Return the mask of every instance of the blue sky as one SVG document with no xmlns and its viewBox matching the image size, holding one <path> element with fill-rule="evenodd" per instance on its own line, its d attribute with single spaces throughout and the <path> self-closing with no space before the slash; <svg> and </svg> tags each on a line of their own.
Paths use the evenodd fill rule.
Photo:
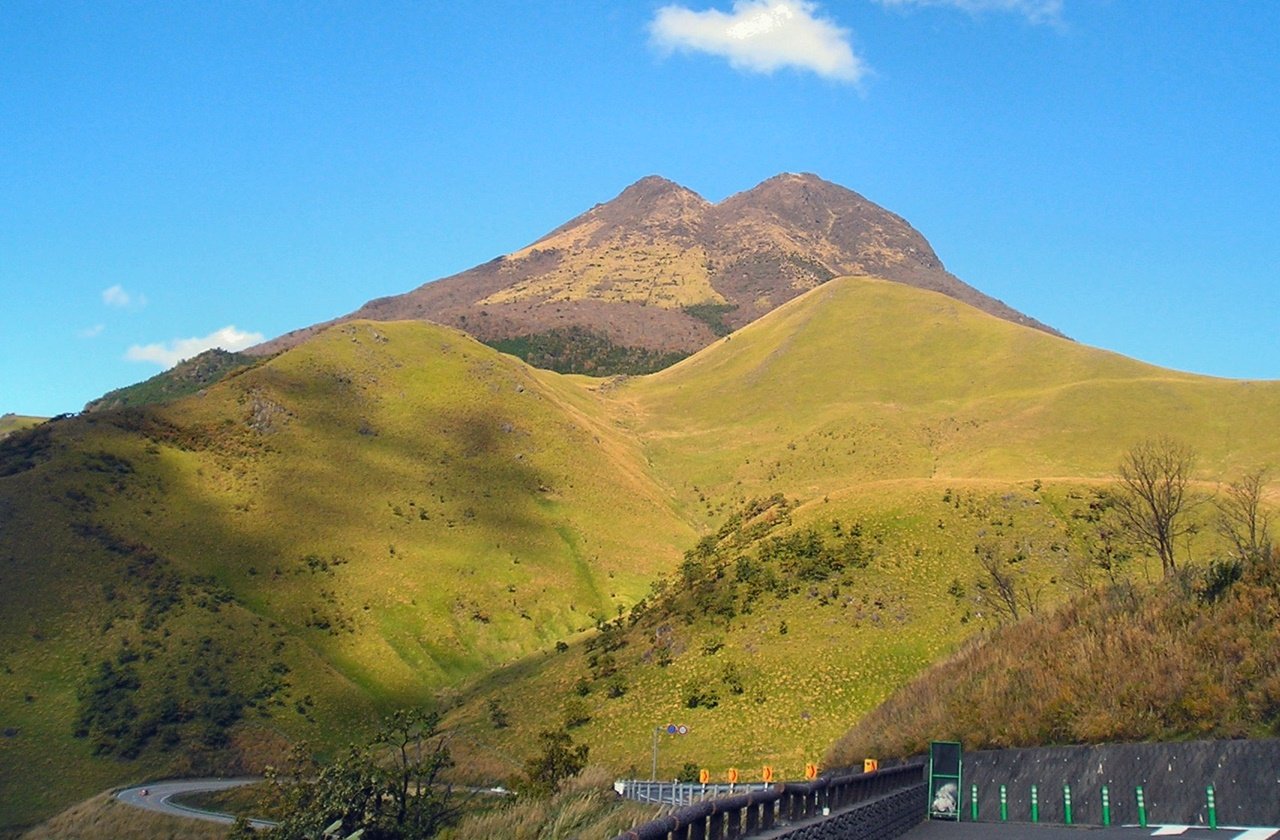
<svg viewBox="0 0 1280 840">
<path fill-rule="evenodd" d="M 1280 61 L 1275 56 L 1280 4 L 1223 0 L 701 0 L 684 3 L 640 2 L 57 2 L 9 0 L 0 7 L 0 411 L 45 415 L 76 410 L 107 390 L 146 378 L 212 342 L 234 345 L 347 313 L 370 298 L 404 291 L 518 248 L 647 174 L 661 174 L 717 201 L 782 171 L 815 172 L 907 217 L 959 277 L 1083 342 L 1180 370 L 1240 378 L 1280 378 Z"/>
</svg>

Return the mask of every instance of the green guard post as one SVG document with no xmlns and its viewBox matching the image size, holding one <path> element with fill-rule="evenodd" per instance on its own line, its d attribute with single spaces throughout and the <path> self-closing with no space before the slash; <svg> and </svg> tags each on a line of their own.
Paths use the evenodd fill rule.
<svg viewBox="0 0 1280 840">
<path fill-rule="evenodd" d="M 1144 828 L 1147 827 L 1147 815 L 1143 789 L 1140 785 L 1136 787 L 1136 799 L 1139 822 L 1139 826 Z"/>
<path fill-rule="evenodd" d="M 1208 813 L 1209 829 L 1217 829 L 1217 823 L 1215 795 L 1214 787 L 1210 784 L 1206 789 Z"/>
<path fill-rule="evenodd" d="M 1109 794 L 1108 786 L 1103 785 L 1101 789 L 1101 798 L 1102 820 L 1103 826 L 1111 826 L 1111 821 Z"/>
<path fill-rule="evenodd" d="M 977 783 L 971 783 L 971 817 L 972 821 L 977 822 L 979 818 L 978 787 Z"/>
<path fill-rule="evenodd" d="M 1031 819 L 1032 823 L 1038 823 L 1039 819 L 1038 789 L 1036 784 L 1032 784 L 1030 790 L 1030 799 Z"/>
<path fill-rule="evenodd" d="M 1000 820 L 1003 822 L 1007 821 L 1008 817 L 1007 794 L 1006 784 L 1001 784 L 999 789 L 1000 799 Z"/>
<path fill-rule="evenodd" d="M 1069 826 L 1073 824 L 1072 813 L 1072 808 L 1071 793 L 1069 784 L 1063 784 L 1064 823 Z"/>
</svg>

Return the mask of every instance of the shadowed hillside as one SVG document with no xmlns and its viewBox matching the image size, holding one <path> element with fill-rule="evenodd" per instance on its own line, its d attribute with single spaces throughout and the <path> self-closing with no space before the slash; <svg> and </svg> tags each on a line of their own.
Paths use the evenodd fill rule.
<svg viewBox="0 0 1280 840">
<path fill-rule="evenodd" d="M 545 376 L 454 331 L 424 324 L 351 324 L 333 329 L 291 352 L 210 388 L 205 395 L 156 407 L 102 412 L 44 424 L 0 444 L 0 555 L 7 584 L 0 593 L 0 664 L 12 689 L 0 698 L 6 737 L 0 740 L 6 823 L 45 811 L 68 796 L 155 773 L 250 768 L 283 737 L 342 742 L 345 728 L 382 708 L 428 701 L 437 690 L 550 645 L 637 598 L 653 574 L 670 566 L 694 532 L 672 514 L 665 494 L 647 474 L 637 447 L 612 429 L 588 395 L 563 378 Z"/>
</svg>

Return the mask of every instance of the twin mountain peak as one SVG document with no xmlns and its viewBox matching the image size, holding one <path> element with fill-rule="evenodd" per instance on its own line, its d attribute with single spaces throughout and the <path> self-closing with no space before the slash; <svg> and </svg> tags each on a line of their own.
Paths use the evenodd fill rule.
<svg viewBox="0 0 1280 840">
<path fill-rule="evenodd" d="M 810 174 L 780 174 L 716 204 L 661 176 L 647 176 L 524 248 L 458 274 L 430 282 L 404 294 L 373 300 L 347 316 L 287 334 L 251 350 L 266 354 L 293 346 L 324 327 L 349 320 L 427 320 L 453 326 L 543 368 L 601 374 L 646 372 L 669 364 L 832 278 L 847 275 L 874 276 L 949 295 L 1003 319 L 1057 334 L 1055 330 L 978 291 L 947 272 L 925 238 L 903 219 L 847 189 Z"/>
</svg>

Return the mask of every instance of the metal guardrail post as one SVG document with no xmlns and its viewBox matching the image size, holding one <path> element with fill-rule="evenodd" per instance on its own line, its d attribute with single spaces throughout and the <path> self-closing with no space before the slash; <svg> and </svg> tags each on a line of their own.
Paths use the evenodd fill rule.
<svg viewBox="0 0 1280 840">
<path fill-rule="evenodd" d="M 710 816 L 710 822 L 709 831 L 707 835 L 711 840 L 721 840 L 724 836 L 724 825 L 725 821 L 723 812 L 713 812 Z"/>
</svg>

